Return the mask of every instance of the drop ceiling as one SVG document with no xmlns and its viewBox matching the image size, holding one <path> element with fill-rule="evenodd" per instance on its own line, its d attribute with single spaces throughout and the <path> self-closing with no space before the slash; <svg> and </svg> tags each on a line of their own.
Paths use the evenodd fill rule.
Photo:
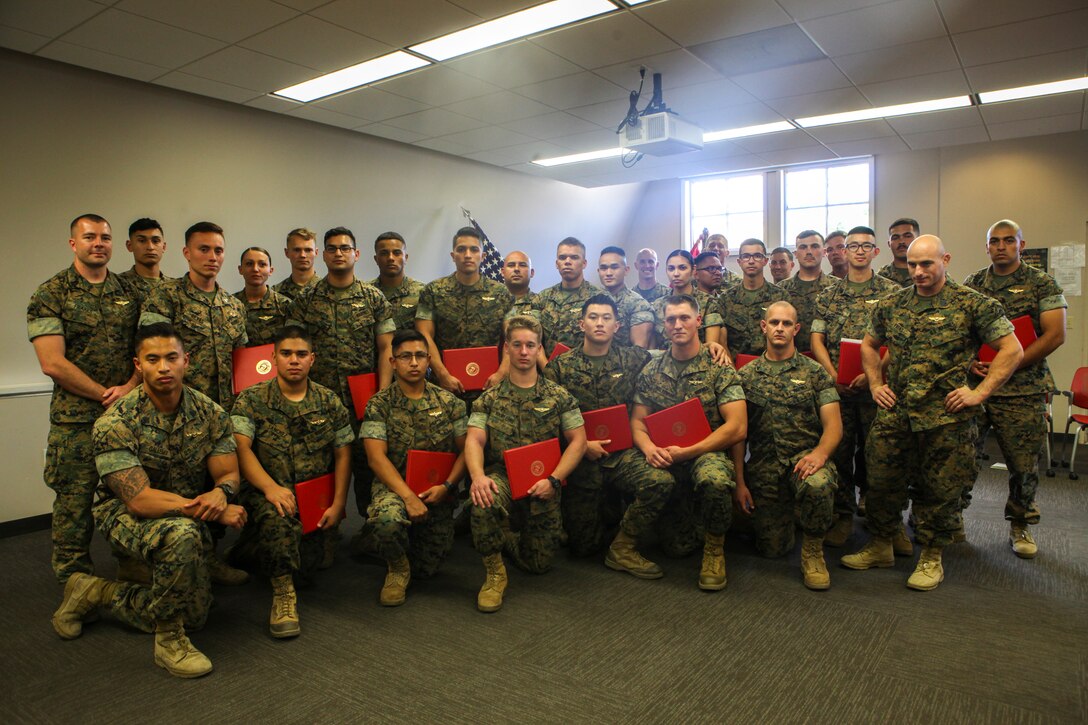
<svg viewBox="0 0 1088 725">
<path fill-rule="evenodd" d="M 626 112 L 628 91 L 638 87 L 640 65 L 648 69 L 641 107 L 649 100 L 650 72 L 663 73 L 665 104 L 708 131 L 1088 76 L 1088 1 L 1072 0 L 655 0 L 558 30 L 444 62 L 330 98 L 300 105 L 268 94 L 290 85 L 540 3 L 536 0 L 4 0 L 0 5 L 0 46 L 62 62 L 384 138 L 527 173 L 590 187 L 1088 129 L 1085 92 L 899 118 L 787 132 L 709 144 L 701 151 L 661 158 L 647 157 L 630 169 L 613 159 L 544 169 L 531 160 L 616 146 L 615 129 Z"/>
</svg>

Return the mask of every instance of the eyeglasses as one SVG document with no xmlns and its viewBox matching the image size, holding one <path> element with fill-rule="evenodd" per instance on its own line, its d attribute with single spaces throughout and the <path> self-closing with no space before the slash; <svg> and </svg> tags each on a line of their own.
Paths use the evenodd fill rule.
<svg viewBox="0 0 1088 725">
<path fill-rule="evenodd" d="M 697 268 L 697 271 L 705 271 L 713 273 L 721 274 L 724 268 L 721 266 L 707 266 L 709 267 Z"/>
<path fill-rule="evenodd" d="M 860 243 L 854 242 L 846 245 L 846 249 L 852 252 L 860 251 L 869 252 L 876 249 L 876 245 L 872 243 Z"/>
<path fill-rule="evenodd" d="M 326 253 L 332 254 L 341 253 L 346 255 L 353 251 L 356 247 L 349 245 L 327 245 L 324 249 Z"/>
<path fill-rule="evenodd" d="M 424 351 L 425 352 L 414 352 L 416 353 L 409 352 L 399 353 L 393 356 L 397 361 L 407 363 L 412 361 L 413 359 L 421 363 L 427 361 L 429 358 L 429 353 Z"/>
<path fill-rule="evenodd" d="M 740 261 L 746 261 L 750 260 L 761 261 L 768 259 L 766 255 L 762 253 L 741 253 L 738 257 Z"/>
</svg>

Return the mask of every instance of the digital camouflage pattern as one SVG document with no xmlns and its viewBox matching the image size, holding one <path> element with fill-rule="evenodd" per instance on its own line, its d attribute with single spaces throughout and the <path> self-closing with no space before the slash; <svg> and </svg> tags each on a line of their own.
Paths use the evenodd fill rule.
<svg viewBox="0 0 1088 725">
<path fill-rule="evenodd" d="M 504 544 L 503 523 L 510 515 L 514 506 L 502 454 L 505 450 L 546 440 L 583 426 L 584 422 L 574 397 L 562 387 L 541 377 L 531 389 L 517 388 L 507 379 L 487 390 L 474 402 L 467 426 L 486 430 L 485 472 L 497 486 L 493 504 L 487 508 L 472 506 L 472 533 L 476 550 L 484 557 L 500 552 Z M 523 527 L 513 557 L 516 564 L 530 573 L 541 573 L 549 569 L 559 542 L 561 528 L 560 493 L 546 501 L 530 496 L 517 503 L 526 514 Z"/>
<path fill-rule="evenodd" d="M 649 303 L 636 293 L 625 287 L 615 294 L 609 293 L 617 307 L 617 318 L 620 323 L 620 327 L 613 340 L 613 345 L 627 347 L 632 346 L 631 329 L 634 325 L 649 323 L 653 324 L 655 320 L 655 314 Z M 579 307 L 579 317 L 581 317 L 581 311 Z"/>
<path fill-rule="evenodd" d="M 659 298 L 668 296 L 672 293 L 670 287 L 660 283 L 655 283 L 653 287 L 649 289 L 643 289 L 637 286 L 632 290 L 644 298 L 647 302 L 652 303 Z"/>
<path fill-rule="evenodd" d="M 245 306 L 216 283 L 214 297 L 210 300 L 194 286 L 187 273 L 183 278 L 165 280 L 153 289 L 143 304 L 140 317 L 140 326 L 161 322 L 171 323 L 179 335 L 190 358 L 189 366 L 185 377 L 187 385 L 198 390 L 226 408 L 233 404 L 232 359 L 233 349 L 248 345 Z"/>
<path fill-rule="evenodd" d="M 293 491 L 296 484 L 335 472 L 335 449 L 353 444 L 354 436 L 347 410 L 332 390 L 311 381 L 304 399 L 298 402 L 289 401 L 281 392 L 276 378 L 254 385 L 242 391 L 231 413 L 233 432 L 251 439 L 253 451 L 265 472 L 278 484 Z M 236 545 L 236 551 L 254 551 L 265 574 L 271 577 L 291 574 L 302 569 L 305 577 L 312 573 L 300 562 L 300 548 L 307 539 L 323 539 L 327 532 L 315 531 L 303 538 L 298 517 L 282 517 L 261 491 L 247 484 L 239 502 L 246 507 L 249 517 Z M 319 550 L 323 542 L 316 541 L 305 544 Z M 303 556 L 305 562 L 310 563 L 317 557 Z"/>
<path fill-rule="evenodd" d="M 793 470 L 797 461 L 818 446 L 822 430 L 820 411 L 824 406 L 837 403 L 839 398 L 830 375 L 817 363 L 798 353 L 786 361 L 771 361 L 761 356 L 744 367 L 739 373 L 747 403 L 749 460 L 745 463 L 745 481 L 752 495 L 755 508 L 753 515 L 757 549 L 765 556 L 779 557 L 792 551 L 795 541 L 794 532 L 797 521 L 806 534 L 822 537 L 832 525 L 837 477 L 836 467 L 831 461 L 803 481 Z"/>
<path fill-rule="evenodd" d="M 877 274 L 895 283 L 902 288 L 914 286 L 910 275 L 909 268 L 905 267 L 896 267 L 891 262 L 879 269 Z"/>
<path fill-rule="evenodd" d="M 434 341 L 440 351 L 451 349 L 468 348 L 498 345 L 501 339 L 503 319 L 514 303 L 513 297 L 502 283 L 482 276 L 475 285 L 462 285 L 453 274 L 431 282 L 425 285 L 419 296 L 419 304 L 416 310 L 416 319 L 429 320 L 434 323 Z"/>
<path fill-rule="evenodd" d="M 707 327 L 722 326 L 723 322 L 720 312 L 712 297 L 707 293 L 695 288 L 691 295 L 699 305 L 699 314 L 703 317 L 698 331 L 700 342 L 706 342 L 706 331 Z M 657 347 L 666 350 L 670 345 L 665 330 L 665 301 L 669 295 L 655 300 L 651 305 L 654 315 L 654 330 Z"/>
<path fill-rule="evenodd" d="M 254 346 L 272 343 L 275 333 L 284 326 L 291 303 L 290 299 L 271 288 L 267 288 L 265 296 L 256 302 L 249 302 L 246 298 L 245 290 L 240 291 L 233 296 L 245 306 L 245 323 L 248 340 L 247 345 Z"/>
<path fill-rule="evenodd" d="M 839 278 L 821 272 L 815 280 L 808 281 L 802 280 L 796 275 L 782 281 L 778 286 L 787 293 L 789 301 L 797 311 L 798 321 L 801 325 L 801 329 L 795 339 L 796 347 L 799 352 L 811 351 L 810 334 L 813 330 L 813 321 L 817 315 L 817 298 L 823 293 L 838 286 L 840 282 Z"/>
<path fill-rule="evenodd" d="M 139 291 L 140 295 L 145 297 L 149 294 L 151 289 L 159 284 L 167 278 L 161 271 L 158 278 L 146 278 L 138 275 L 135 265 L 131 268 L 117 275 Z"/>
<path fill-rule="evenodd" d="M 95 491 L 100 480 L 94 464 L 91 423 L 52 423 L 49 430 L 44 473 L 44 481 L 56 493 L 52 507 L 51 532 L 52 549 L 51 564 L 58 581 L 64 583 L 75 572 L 94 574 L 90 548 L 94 525 L 91 511 Z"/>
<path fill-rule="evenodd" d="M 460 453 L 456 440 L 467 433 L 467 411 L 465 402 L 438 386 L 427 382 L 422 399 L 409 399 L 395 382 L 370 398 L 360 432 L 360 437 L 386 441 L 387 456 L 403 477 L 406 473 L 407 451 L 414 450 Z M 407 554 L 413 575 L 424 578 L 435 575 L 453 545 L 453 512 L 456 502 L 455 497 L 447 495 L 440 504 L 429 505 L 427 519 L 419 523 L 411 523 L 403 499 L 379 480 L 374 481 L 368 514 L 369 522 L 383 560 L 394 563 Z"/>
<path fill-rule="evenodd" d="M 394 287 L 386 287 L 381 284 L 381 278 L 376 278 L 369 283 L 375 286 L 383 294 L 391 306 L 395 325 L 397 330 L 408 329 L 414 329 L 414 322 L 421 293 L 424 287 L 423 283 L 405 276 L 400 284 Z"/>
<path fill-rule="evenodd" d="M 537 300 L 539 294 L 531 291 L 520 297 L 515 297 L 513 305 L 507 313 L 506 318 L 508 319 L 515 316 L 528 316 L 539 320 L 539 304 Z"/>
<path fill-rule="evenodd" d="M 730 355 L 735 358 L 737 354 L 761 355 L 764 350 L 766 342 L 759 323 L 764 317 L 766 309 L 771 303 L 779 301 L 789 301 L 789 296 L 781 287 L 765 281 L 760 289 L 752 291 L 745 289 L 742 284 L 722 290 L 715 299 L 715 310 L 720 315 L 727 336 L 726 340 Z"/>
<path fill-rule="evenodd" d="M 593 296 L 606 293 L 604 289 L 583 280 L 580 286 L 573 290 L 564 289 L 561 284 L 556 284 L 539 293 L 536 300 L 537 316 L 543 328 L 542 346 L 549 352 L 557 343 L 561 343 L 572 349 L 582 344 L 583 334 L 580 325 L 583 304 Z"/>
<path fill-rule="evenodd" d="M 321 278 L 315 274 L 310 278 L 308 282 L 302 285 L 296 284 L 290 275 L 280 282 L 272 286 L 272 289 L 280 294 L 293 300 L 306 290 L 317 285 Z"/>
</svg>

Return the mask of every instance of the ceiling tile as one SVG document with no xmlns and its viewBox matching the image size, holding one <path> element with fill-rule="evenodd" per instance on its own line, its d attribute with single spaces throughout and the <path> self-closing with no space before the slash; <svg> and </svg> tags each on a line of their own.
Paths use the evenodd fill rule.
<svg viewBox="0 0 1088 725">
<path fill-rule="evenodd" d="M 117 56 L 94 49 L 55 40 L 36 54 L 47 58 L 116 75 L 132 78 L 143 81 L 149 81 L 166 73 L 169 69 Z"/>
<path fill-rule="evenodd" d="M 470 153 L 518 145 L 533 142 L 533 138 L 524 134 L 506 128 L 495 126 L 488 126 L 444 136 L 440 138 L 462 146 L 466 149 L 465 153 Z"/>
<path fill-rule="evenodd" d="M 1081 126 L 1082 117 L 1080 112 L 1043 118 L 1028 119 L 1003 123 L 988 124 L 990 138 L 995 140 L 1078 131 Z"/>
<path fill-rule="evenodd" d="M 628 93 L 625 89 L 588 72 L 580 73 L 518 88 L 516 92 L 561 110 L 614 99 L 626 98 Z"/>
<path fill-rule="evenodd" d="M 778 0 L 778 4 L 784 8 L 795 20 L 801 21 L 856 10 L 862 7 L 883 4 L 891 0 Z"/>
<path fill-rule="evenodd" d="M 965 69 L 973 89 L 977 92 L 998 90 L 1026 85 L 1030 85 L 1083 76 L 1088 74 L 1088 47 L 1072 50 L 978 66 L 972 66 Z"/>
<path fill-rule="evenodd" d="M 478 17 L 444 0 L 411 0 L 411 8 L 406 8 L 404 0 L 337 0 L 314 10 L 310 14 L 380 41 L 395 47 L 405 47 L 423 42 L 451 32 L 463 29 L 479 23 Z"/>
<path fill-rule="evenodd" d="M 717 173 L 758 168 L 766 165 L 766 162 L 758 156 L 751 154 L 745 154 L 717 159 L 707 165 L 713 167 L 707 170 Z"/>
<path fill-rule="evenodd" d="M 286 114 L 286 115 L 301 118 L 323 124 L 349 129 L 355 129 L 367 123 L 365 119 L 333 111 L 316 106 L 303 106 Z"/>
<path fill-rule="evenodd" d="M 303 12 L 307 12 L 329 1 L 327 0 L 275 0 L 279 3 Z"/>
<path fill-rule="evenodd" d="M 192 75 L 178 71 L 174 71 L 163 76 L 154 81 L 155 84 L 169 87 L 188 92 L 237 103 L 243 103 L 255 97 L 255 92 L 252 90 Z"/>
<path fill-rule="evenodd" d="M 569 150 L 568 153 L 577 153 L 594 150 L 614 147 L 618 146 L 618 137 L 612 130 L 601 129 L 597 131 L 586 132 L 550 139 L 551 143 L 561 146 Z"/>
<path fill-rule="evenodd" d="M 614 100 L 570 109 L 566 112 L 593 124 L 607 128 L 616 128 L 625 117 L 628 107 L 627 101 Z"/>
<path fill-rule="evenodd" d="M 762 99 L 769 99 L 848 87 L 852 84 L 830 60 L 822 59 L 749 74 L 733 76 L 732 81 L 756 97 Z"/>
<path fill-rule="evenodd" d="M 987 29 L 953 35 L 953 41 L 965 66 L 975 66 L 1037 55 L 1040 49 L 1050 53 L 1088 46 L 1088 35 L 1084 32 L 1088 24 L 1088 10 L 1074 11 Z"/>
<path fill-rule="evenodd" d="M 455 59 L 444 63 L 447 67 L 484 80 L 506 89 L 538 82 L 576 73 L 581 70 L 578 66 L 540 47 L 524 41 L 505 46 L 480 52 L 464 58 Z"/>
<path fill-rule="evenodd" d="M 663 95 L 666 104 L 680 114 L 685 116 L 700 110 L 728 107 L 756 102 L 756 98 L 730 80 L 722 80 L 674 88 L 666 83 Z M 644 105 L 650 96 L 644 92 L 640 105 Z"/>
<path fill-rule="evenodd" d="M 915 134 L 905 134 L 902 139 L 914 150 L 946 146 L 975 143 L 988 141 L 989 137 L 984 126 L 972 127 L 928 132 Z"/>
<path fill-rule="evenodd" d="M 802 27 L 828 55 L 839 55 L 847 49 L 854 52 L 877 49 L 947 35 L 933 0 L 897 0 L 891 2 L 802 22 Z"/>
<path fill-rule="evenodd" d="M 495 93 L 450 104 L 444 107 L 454 112 L 483 121 L 500 124 L 530 117 L 554 113 L 554 109 L 544 104 L 509 91 Z"/>
<path fill-rule="evenodd" d="M 909 151 L 910 147 L 898 136 L 891 136 L 879 138 L 827 144 L 829 148 L 841 157 L 847 157 L 898 153 Z"/>
<path fill-rule="evenodd" d="M 961 69 L 933 74 L 922 75 L 877 83 L 858 86 L 858 90 L 868 98 L 874 106 L 881 106 L 951 97 L 969 94 L 970 90 Z"/>
<path fill-rule="evenodd" d="M 41 0 L 5 0 L 0 5 L 0 25 L 32 33 L 53 37 L 58 36 L 103 11 L 103 6 L 86 0 L 55 0 L 51 2 L 41 2 Z"/>
<path fill-rule="evenodd" d="M 544 141 L 534 141 L 534 142 L 490 150 L 466 154 L 466 157 L 478 161 L 499 166 L 509 166 L 529 162 L 536 159 L 560 156 L 569 153 L 569 150 Z"/>
<path fill-rule="evenodd" d="M 774 150 L 759 154 L 766 165 L 784 165 L 805 163 L 821 161 L 837 158 L 837 155 L 825 147 L 819 145 L 779 150 Z"/>
<path fill-rule="evenodd" d="M 686 118 L 707 131 L 718 131 L 768 123 L 782 121 L 783 117 L 778 113 L 764 104 L 760 103 L 749 103 L 702 111 L 696 111 L 694 115 L 685 115 Z"/>
<path fill-rule="evenodd" d="M 643 21 L 629 13 L 614 13 L 595 20 L 533 38 L 532 42 L 549 50 L 559 56 L 588 69 L 612 65 L 645 55 L 661 53 L 679 48 L 677 44 Z"/>
<path fill-rule="evenodd" d="M 412 143 L 426 138 L 426 135 L 386 125 L 386 124 L 378 123 L 362 126 L 355 129 L 359 132 L 406 143 Z"/>
<path fill-rule="evenodd" d="M 109 48 L 113 54 L 167 68 L 175 68 L 200 58 L 224 47 L 223 42 L 145 18 L 112 9 L 108 9 L 59 38 L 66 42 L 91 48 Z"/>
<path fill-rule="evenodd" d="M 985 104 L 979 108 L 988 128 L 995 124 L 1069 114 L 1080 114 L 1084 108 L 1085 92 L 1077 92 L 1039 98 L 993 104 Z"/>
<path fill-rule="evenodd" d="M 547 139 L 580 133 L 600 130 L 600 126 L 594 123 L 564 112 L 554 112 L 546 114 L 534 116 L 503 124 L 507 128 L 522 133 L 537 139 Z"/>
<path fill-rule="evenodd" d="M 328 99 L 316 102 L 316 105 L 336 111 L 376 121 L 380 121 L 428 109 L 428 105 L 374 88 L 369 87 L 350 91 Z"/>
<path fill-rule="evenodd" d="M 942 37 L 857 53 L 835 56 L 834 62 L 852 82 L 859 85 L 957 69 L 961 66 L 949 38 Z"/>
<path fill-rule="evenodd" d="M 267 111 L 279 113 L 285 113 L 295 109 L 302 105 L 297 102 L 282 98 L 270 95 L 260 95 L 246 102 L 245 105 Z"/>
<path fill-rule="evenodd" d="M 826 144 L 839 143 L 871 139 L 897 135 L 884 119 L 871 121 L 812 128 L 807 130 L 809 135 Z"/>
<path fill-rule="evenodd" d="M 822 59 L 826 55 L 795 23 L 769 29 L 691 46 L 690 51 L 724 75 L 729 77 Z"/>
<path fill-rule="evenodd" d="M 433 108 L 419 112 L 393 118 L 386 121 L 389 125 L 423 134 L 429 137 L 439 137 L 488 125 L 483 122 L 473 119 L 438 108 Z"/>
<path fill-rule="evenodd" d="M 752 153 L 761 154 L 770 151 L 820 145 L 804 131 L 796 129 L 794 130 L 736 139 L 731 142 Z"/>
<path fill-rule="evenodd" d="M 393 51 L 391 47 L 354 32 L 308 15 L 302 15 L 240 42 L 240 46 L 323 72 L 335 71 Z"/>
<path fill-rule="evenodd" d="M 887 119 L 887 123 L 899 134 L 915 134 L 933 131 L 946 130 L 968 127 L 979 127 L 983 126 L 981 116 L 977 108 L 971 107 Z"/>
<path fill-rule="evenodd" d="M 758 0 L 731 0 L 727 3 L 720 0 L 670 0 L 643 8 L 636 8 L 634 12 L 670 38 L 686 46 L 760 31 L 790 23 L 791 19 L 777 4 Z"/>
<path fill-rule="evenodd" d="M 33 53 L 49 42 L 50 38 L 46 36 L 9 27 L 0 26 L 0 46 L 26 53 Z"/>
<path fill-rule="evenodd" d="M 1084 0 L 1045 0 L 1045 2 L 1026 2 L 1022 0 L 986 0 L 983 11 L 976 0 L 937 0 L 946 23 L 951 33 L 959 33 L 1007 24 L 1020 22 L 1042 16 L 1084 8 Z"/>
<path fill-rule="evenodd" d="M 378 89 L 435 106 L 440 106 L 493 93 L 498 90 L 495 86 L 479 79 L 447 68 L 440 65 L 432 65 L 375 85 Z"/>
<path fill-rule="evenodd" d="M 297 11 L 270 0 L 231 0 L 227 3 L 220 0 L 187 0 L 180 2 L 173 0 L 121 0 L 115 8 L 200 34 L 228 42 L 235 42 L 285 21 L 297 15 Z"/>
<path fill-rule="evenodd" d="M 490 19 L 510 14 L 517 11 L 539 4 L 541 0 L 454 0 L 456 5 L 482 18 Z"/>
<path fill-rule="evenodd" d="M 448 140 L 437 138 L 432 138 L 413 143 L 417 146 L 457 156 L 460 156 L 473 150 L 463 145 Z"/>
<path fill-rule="evenodd" d="M 265 93 L 281 89 L 312 78 L 314 74 L 313 70 L 236 46 L 231 46 L 181 68 L 186 73 L 242 87 L 249 88 Z"/>
<path fill-rule="evenodd" d="M 669 89 L 721 79 L 721 74 L 684 48 L 651 56 L 644 56 L 606 67 L 594 69 L 594 73 L 621 86 L 631 89 L 636 89 L 639 81 L 639 67 L 646 67 L 646 75 L 644 89 L 652 91 L 652 76 L 654 72 L 662 73 L 664 90 L 668 93 Z"/>
<path fill-rule="evenodd" d="M 818 115 L 858 110 L 873 107 L 855 88 L 845 88 L 834 90 L 770 100 L 766 104 L 789 119 Z"/>
</svg>

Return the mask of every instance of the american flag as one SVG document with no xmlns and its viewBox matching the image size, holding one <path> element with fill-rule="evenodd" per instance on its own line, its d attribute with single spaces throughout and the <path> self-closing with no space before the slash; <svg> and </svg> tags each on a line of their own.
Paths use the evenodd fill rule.
<svg viewBox="0 0 1088 725">
<path fill-rule="evenodd" d="M 499 282 L 503 282 L 501 271 L 503 264 L 502 256 L 473 217 L 469 211 L 462 207 L 462 212 L 481 237 L 483 250 L 483 257 L 480 269 L 482 275 Z"/>
<path fill-rule="evenodd" d="M 700 235 L 695 241 L 690 251 L 693 259 L 701 253 L 701 246 L 705 243 L 709 236 L 708 228 L 703 228 L 702 232 Z"/>
</svg>

